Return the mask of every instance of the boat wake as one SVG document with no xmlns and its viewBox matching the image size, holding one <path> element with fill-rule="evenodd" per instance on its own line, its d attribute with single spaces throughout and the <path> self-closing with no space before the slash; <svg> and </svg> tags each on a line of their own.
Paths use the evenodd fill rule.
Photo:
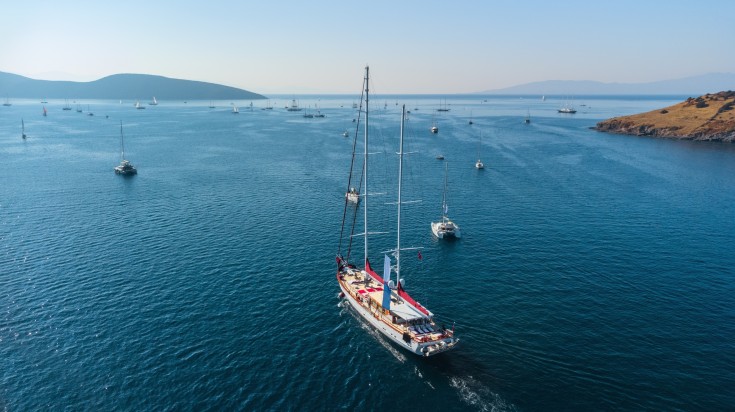
<svg viewBox="0 0 735 412">
<path fill-rule="evenodd" d="M 365 330 L 382 346 L 386 349 L 401 363 L 405 363 L 407 359 L 405 355 L 384 338 L 382 334 L 370 324 L 363 320 L 361 316 L 357 313 L 347 301 L 343 299 L 338 306 L 342 305 L 342 310 L 340 314 L 347 312 L 357 320 L 361 327 Z"/>
<path fill-rule="evenodd" d="M 501 411 L 514 411 L 518 410 L 515 406 L 507 402 L 497 394 L 491 391 L 479 381 L 470 376 L 464 377 L 450 377 L 450 386 L 458 391 L 459 398 L 468 405 L 475 408 L 480 411 L 500 412 Z"/>
</svg>

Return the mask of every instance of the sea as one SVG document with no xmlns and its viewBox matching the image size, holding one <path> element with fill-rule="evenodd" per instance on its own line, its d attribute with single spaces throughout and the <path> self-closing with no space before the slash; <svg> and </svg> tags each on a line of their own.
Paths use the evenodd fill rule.
<svg viewBox="0 0 735 412">
<path fill-rule="evenodd" d="M 689 96 L 560 96 L 370 95 L 367 203 L 344 209 L 344 191 L 358 183 L 362 168 L 364 113 L 358 116 L 358 95 L 282 95 L 256 101 L 165 101 L 136 111 L 133 101 L 12 99 L 0 114 L 0 411 L 151 410 L 336 411 L 588 411 L 595 410 L 714 411 L 735 409 L 735 145 L 607 134 L 590 129 L 600 120 L 667 107 Z M 397 348 L 364 321 L 338 297 L 335 256 L 340 253 L 359 265 L 365 253 L 363 206 L 368 203 L 368 259 L 378 263 L 396 246 L 398 161 L 401 107 L 407 108 L 401 220 L 401 273 L 407 291 L 461 340 L 455 350 L 423 359 Z M 448 214 L 462 229 L 462 239 L 438 241 L 431 233 L 430 222 L 440 220 L 446 175 Z M 126 178 L 112 172 L 121 159 L 121 129 L 126 157 L 139 171 Z M 572 103 L 577 114 L 559 114 L 556 109 Z M 293 100 L 304 110 L 287 111 Z M 479 157 L 486 169 L 474 168 Z"/>
</svg>

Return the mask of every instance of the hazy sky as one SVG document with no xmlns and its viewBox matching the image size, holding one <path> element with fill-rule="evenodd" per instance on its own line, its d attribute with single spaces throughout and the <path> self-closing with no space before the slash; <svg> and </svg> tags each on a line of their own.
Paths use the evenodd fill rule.
<svg viewBox="0 0 735 412">
<path fill-rule="evenodd" d="M 139 0 L 107 1 L 0 1 L 0 70 L 39 79 L 87 81 L 118 73 L 142 73 L 225 84 L 260 93 L 358 93 L 365 64 L 370 64 L 374 93 L 461 93 L 488 90 L 541 80 L 594 80 L 606 82 L 643 82 L 671 79 L 714 72 L 735 72 L 735 1 L 654 0 L 470 1 L 339 0 L 177 1 Z"/>
</svg>

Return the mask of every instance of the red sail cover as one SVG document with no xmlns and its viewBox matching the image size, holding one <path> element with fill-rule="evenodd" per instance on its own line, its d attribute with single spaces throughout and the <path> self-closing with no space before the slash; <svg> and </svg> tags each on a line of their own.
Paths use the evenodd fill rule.
<svg viewBox="0 0 735 412">
<path fill-rule="evenodd" d="M 408 294 L 403 288 L 399 283 L 397 290 L 400 297 L 423 313 L 428 316 L 429 314 L 428 310 L 427 310 L 412 298 Z M 370 265 L 368 260 L 366 260 L 365 265 L 365 270 L 373 279 L 381 284 L 385 283 L 382 278 L 378 274 L 374 272 Z"/>
</svg>

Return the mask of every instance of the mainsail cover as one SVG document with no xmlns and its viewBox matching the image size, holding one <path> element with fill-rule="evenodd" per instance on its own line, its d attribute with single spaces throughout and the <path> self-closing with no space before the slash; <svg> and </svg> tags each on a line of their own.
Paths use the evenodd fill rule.
<svg viewBox="0 0 735 412">
<path fill-rule="evenodd" d="M 385 254 L 384 261 L 383 288 L 384 286 L 383 295 L 383 300 L 382 305 L 384 310 L 390 310 L 390 306 L 391 300 L 390 298 L 391 292 L 389 285 L 390 278 L 391 264 L 390 258 Z"/>
</svg>

